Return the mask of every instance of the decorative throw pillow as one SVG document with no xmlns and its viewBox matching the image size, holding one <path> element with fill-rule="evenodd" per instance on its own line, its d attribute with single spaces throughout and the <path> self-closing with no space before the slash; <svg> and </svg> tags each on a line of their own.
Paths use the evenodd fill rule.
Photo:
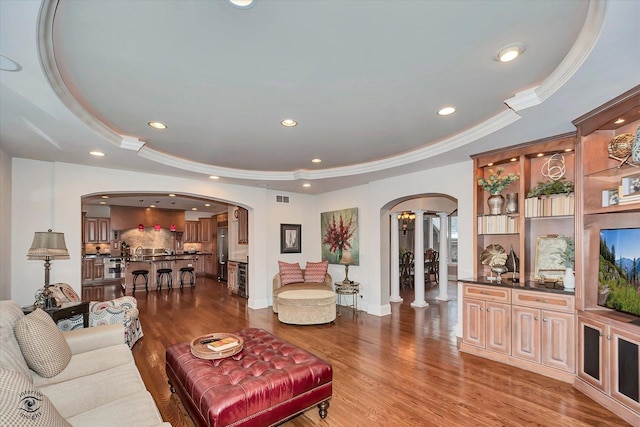
<svg viewBox="0 0 640 427">
<path fill-rule="evenodd" d="M 0 368 L 0 426 L 32 426 L 37 427 L 44 426 L 61 427 L 72 426 L 61 415 L 47 397 L 39 391 L 33 385 L 27 377 L 22 374 L 2 368 Z"/>
<path fill-rule="evenodd" d="M 308 283 L 324 283 L 325 277 L 327 273 L 328 267 L 328 260 L 320 262 L 307 262 L 306 265 L 304 275 L 304 281 Z"/>
<path fill-rule="evenodd" d="M 14 332 L 23 355 L 29 367 L 43 377 L 50 378 L 60 373 L 68 364 L 71 359 L 72 353 L 62 333 L 48 314 L 39 308 L 16 322 Z"/>
<path fill-rule="evenodd" d="M 299 263 L 286 263 L 278 260 L 279 267 L 279 271 L 282 284 L 285 285 L 295 283 L 304 283 L 304 278 Z"/>
</svg>

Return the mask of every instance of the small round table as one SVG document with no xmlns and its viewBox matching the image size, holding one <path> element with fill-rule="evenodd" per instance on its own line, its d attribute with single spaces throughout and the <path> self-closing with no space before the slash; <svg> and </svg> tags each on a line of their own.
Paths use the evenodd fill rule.
<svg viewBox="0 0 640 427">
<path fill-rule="evenodd" d="M 342 301 L 344 297 L 346 304 L 346 297 L 350 295 L 352 299 L 350 305 L 347 305 L 354 309 L 354 313 L 357 317 L 358 307 L 359 289 L 360 283 L 356 282 L 345 283 L 343 282 L 335 282 L 335 291 L 337 295 L 337 303 L 340 307 L 340 312 L 338 313 L 339 317 L 341 315 Z"/>
</svg>

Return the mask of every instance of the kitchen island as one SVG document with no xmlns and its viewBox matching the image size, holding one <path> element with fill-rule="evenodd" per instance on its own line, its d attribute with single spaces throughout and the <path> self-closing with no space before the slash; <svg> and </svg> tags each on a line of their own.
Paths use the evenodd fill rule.
<svg viewBox="0 0 640 427">
<path fill-rule="evenodd" d="M 149 290 L 155 290 L 157 287 L 156 279 L 158 269 L 164 269 L 168 268 L 172 270 L 172 280 L 174 288 L 179 288 L 180 284 L 180 269 L 184 267 L 192 267 L 195 269 L 199 258 L 207 254 L 196 253 L 198 254 L 181 254 L 169 255 L 163 254 L 137 255 L 126 258 L 125 263 L 124 286 L 126 294 L 133 295 L 133 277 L 132 272 L 136 270 L 148 270 L 148 284 Z M 144 280 L 139 276 L 136 285 L 136 292 L 145 291 Z M 185 281 L 188 281 L 188 276 L 185 274 Z"/>
</svg>

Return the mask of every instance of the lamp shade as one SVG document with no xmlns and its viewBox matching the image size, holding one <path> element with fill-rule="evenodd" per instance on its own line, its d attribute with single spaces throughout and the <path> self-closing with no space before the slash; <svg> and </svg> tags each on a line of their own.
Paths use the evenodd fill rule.
<svg viewBox="0 0 640 427">
<path fill-rule="evenodd" d="M 353 256 L 351 252 L 349 251 L 344 251 L 340 260 L 339 263 L 343 265 L 350 265 L 354 263 Z"/>
<path fill-rule="evenodd" d="M 69 253 L 65 244 L 64 233 L 54 232 L 50 229 L 46 232 L 35 232 L 33 241 L 31 247 L 28 251 L 28 259 L 33 260 L 60 259 L 69 258 Z"/>
</svg>

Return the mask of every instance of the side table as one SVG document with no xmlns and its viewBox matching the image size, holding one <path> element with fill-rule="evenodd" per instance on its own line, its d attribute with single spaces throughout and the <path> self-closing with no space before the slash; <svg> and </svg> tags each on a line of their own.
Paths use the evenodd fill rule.
<svg viewBox="0 0 640 427">
<path fill-rule="evenodd" d="M 59 320 L 68 319 L 76 315 L 83 314 L 83 324 L 84 328 L 89 328 L 89 304 L 88 300 L 83 302 L 69 302 L 61 303 L 60 306 L 48 309 L 43 309 L 46 313 L 50 315 L 56 324 Z M 36 306 L 28 306 L 22 308 L 24 314 L 28 314 L 35 310 Z"/>
<path fill-rule="evenodd" d="M 342 303 L 343 297 L 346 304 L 346 297 L 350 295 L 352 299 L 351 304 L 347 306 L 354 309 L 354 315 L 358 316 L 357 315 L 358 309 L 358 305 L 359 289 L 360 283 L 356 282 L 347 283 L 341 282 L 335 282 L 335 291 L 337 295 L 337 305 L 339 309 L 338 315 L 341 316 Z"/>
</svg>

